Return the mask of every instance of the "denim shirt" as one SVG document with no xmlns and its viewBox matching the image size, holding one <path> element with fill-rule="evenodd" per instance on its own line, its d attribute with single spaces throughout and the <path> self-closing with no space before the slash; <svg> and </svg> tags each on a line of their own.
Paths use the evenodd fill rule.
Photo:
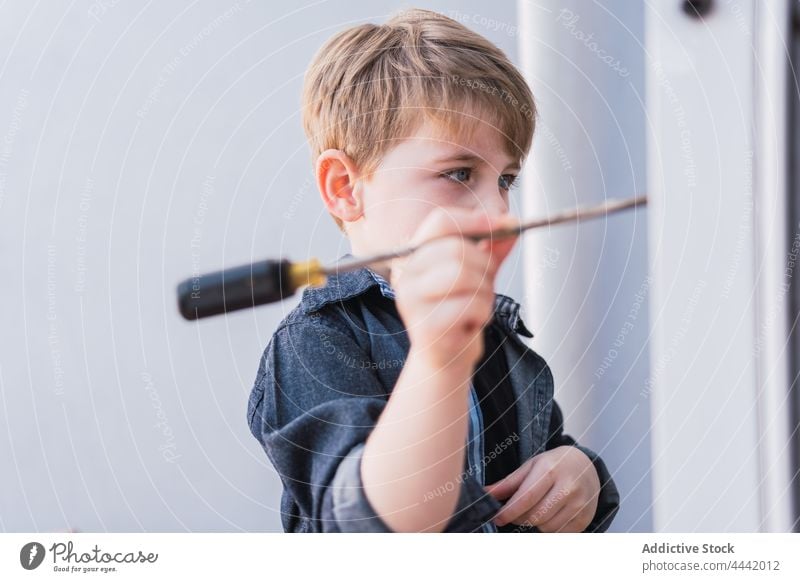
<svg viewBox="0 0 800 582">
<path fill-rule="evenodd" d="M 388 282 L 368 268 L 331 276 L 324 287 L 304 289 L 301 301 L 280 323 L 263 354 L 246 411 L 251 432 L 258 439 L 282 480 L 281 517 L 285 532 L 390 532 L 390 528 L 371 506 L 361 482 L 360 465 L 365 443 L 387 402 L 408 354 L 409 340 L 394 304 L 394 294 Z M 560 445 L 576 446 L 590 458 L 602 485 L 597 510 L 586 532 L 606 531 L 619 508 L 619 493 L 601 457 L 563 433 L 563 416 L 553 397 L 553 379 L 547 364 L 517 336 L 534 337 L 519 317 L 519 304 L 504 295 L 495 294 L 495 310 L 490 324 L 502 332 L 502 346 L 514 395 L 518 426 L 517 445 L 522 461 Z M 484 490 L 482 417 L 473 386 L 470 387 L 469 434 L 465 449 L 464 470 L 450 486 L 460 486 L 458 503 L 445 532 L 497 532 L 492 518 L 503 505 Z M 539 531 L 533 526 L 516 526 L 514 531 Z M 436 494 L 430 491 L 422 502 Z"/>
</svg>

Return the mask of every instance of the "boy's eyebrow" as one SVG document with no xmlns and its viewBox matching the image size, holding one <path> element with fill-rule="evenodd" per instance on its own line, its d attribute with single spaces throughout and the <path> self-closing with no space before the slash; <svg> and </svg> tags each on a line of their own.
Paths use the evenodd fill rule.
<svg viewBox="0 0 800 582">
<path fill-rule="evenodd" d="M 434 163 L 439 164 L 453 162 L 471 162 L 484 163 L 484 160 L 480 157 L 476 155 L 469 152 L 461 152 L 444 156 L 435 160 Z"/>
<path fill-rule="evenodd" d="M 442 164 L 456 162 L 466 162 L 482 164 L 486 163 L 485 159 L 469 152 L 459 152 L 436 159 L 433 163 L 437 165 Z M 507 166 L 506 170 L 520 171 L 520 166 L 518 162 L 512 162 Z"/>
</svg>

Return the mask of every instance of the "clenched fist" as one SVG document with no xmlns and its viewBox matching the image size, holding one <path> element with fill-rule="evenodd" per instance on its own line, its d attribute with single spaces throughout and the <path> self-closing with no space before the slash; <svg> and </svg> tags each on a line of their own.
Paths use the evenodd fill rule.
<svg viewBox="0 0 800 582">
<path fill-rule="evenodd" d="M 422 354 L 437 367 L 454 365 L 475 366 L 483 353 L 483 328 L 491 319 L 494 306 L 494 281 L 499 268 L 515 244 L 517 237 L 472 242 L 458 235 L 519 225 L 518 220 L 510 214 L 491 216 L 482 211 L 473 211 L 457 208 L 437 208 L 427 215 L 412 238 L 411 245 L 430 241 L 408 257 L 393 260 L 391 268 L 391 284 L 395 290 L 397 308 L 407 330 L 412 349 Z"/>
</svg>

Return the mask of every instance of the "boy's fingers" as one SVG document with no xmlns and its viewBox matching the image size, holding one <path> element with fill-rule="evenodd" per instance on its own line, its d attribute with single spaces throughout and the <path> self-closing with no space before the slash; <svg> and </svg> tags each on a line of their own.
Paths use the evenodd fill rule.
<svg viewBox="0 0 800 582">
<path fill-rule="evenodd" d="M 570 514 L 568 507 L 562 507 L 553 513 L 553 515 L 544 515 L 535 511 L 532 514 L 527 520 L 530 524 L 539 528 L 539 530 L 545 533 L 557 532 L 572 522 L 574 518 Z"/>
<path fill-rule="evenodd" d="M 537 471 L 535 463 L 532 469 L 514 494 L 494 517 L 494 522 L 498 525 L 504 525 L 513 521 L 528 512 L 542 500 L 552 488 L 554 483 L 552 473 Z"/>
<path fill-rule="evenodd" d="M 500 480 L 485 487 L 486 491 L 498 500 L 503 500 L 512 496 L 523 482 L 530 469 L 530 463 L 526 462 L 516 470 Z"/>
</svg>

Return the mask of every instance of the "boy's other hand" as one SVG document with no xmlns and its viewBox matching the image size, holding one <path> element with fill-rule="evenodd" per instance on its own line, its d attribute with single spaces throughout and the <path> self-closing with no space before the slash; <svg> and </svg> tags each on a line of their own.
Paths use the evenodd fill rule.
<svg viewBox="0 0 800 582">
<path fill-rule="evenodd" d="M 473 242 L 456 235 L 518 225 L 518 220 L 509 214 L 492 216 L 483 211 L 473 211 L 457 208 L 437 208 L 426 216 L 411 239 L 410 245 L 430 241 L 408 257 L 393 260 L 391 268 L 391 284 L 395 290 L 397 308 L 408 332 L 411 348 L 440 367 L 456 364 L 473 367 L 483 354 L 483 328 L 492 317 L 494 306 L 494 281 L 499 268 L 512 249 L 518 237 Z"/>
<path fill-rule="evenodd" d="M 509 499 L 493 519 L 498 526 L 510 523 L 527 526 L 536 526 L 541 532 L 582 532 L 588 527 L 597 509 L 600 486 L 599 478 L 592 462 L 584 453 L 574 446 L 561 446 L 532 457 L 516 470 L 503 479 L 486 487 L 487 492 L 499 500 Z"/>
</svg>

